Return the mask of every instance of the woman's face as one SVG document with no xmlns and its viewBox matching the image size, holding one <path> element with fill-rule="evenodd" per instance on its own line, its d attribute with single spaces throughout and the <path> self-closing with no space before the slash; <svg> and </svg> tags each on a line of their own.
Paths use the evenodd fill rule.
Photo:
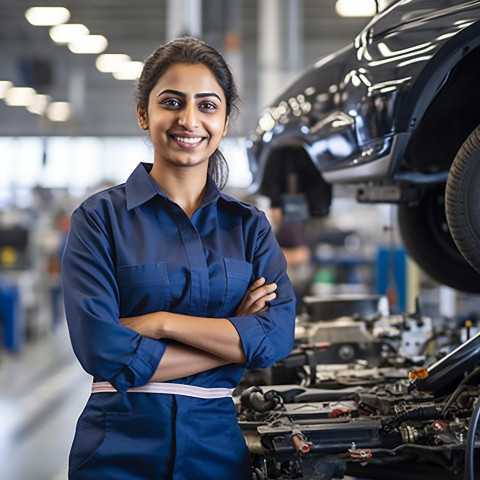
<svg viewBox="0 0 480 480">
<path fill-rule="evenodd" d="M 226 112 L 226 101 L 223 91 L 210 69 L 202 64 L 190 64 L 179 63 L 171 65 L 158 81 L 150 93 L 147 113 L 138 106 L 137 111 L 139 124 L 142 129 L 149 130 L 155 153 L 154 162 L 162 162 L 167 166 L 187 167 L 203 164 L 207 167 L 209 159 L 216 149 L 220 141 L 227 131 L 228 119 Z"/>
</svg>

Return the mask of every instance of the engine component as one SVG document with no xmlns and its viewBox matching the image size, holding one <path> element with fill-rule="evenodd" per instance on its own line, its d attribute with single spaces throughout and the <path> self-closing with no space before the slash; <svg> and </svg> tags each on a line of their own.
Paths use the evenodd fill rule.
<svg viewBox="0 0 480 480">
<path fill-rule="evenodd" d="M 426 368 L 427 376 L 423 380 L 419 374 L 412 381 L 405 372 L 402 378 L 381 376 L 382 369 L 376 369 L 376 378 L 365 385 L 345 385 L 341 376 L 334 375 L 337 382 L 322 383 L 308 387 L 296 385 L 282 385 L 255 387 L 242 392 L 238 421 L 248 441 L 252 459 L 252 469 L 255 480 L 286 480 L 302 478 L 328 480 L 348 475 L 380 480 L 408 478 L 414 480 L 433 478 L 440 480 L 466 479 L 473 480 L 480 470 L 480 445 L 476 432 L 480 416 L 480 369 L 474 366 L 480 335 L 476 335 L 443 359 Z M 457 381 L 460 368 L 463 373 L 461 382 Z"/>
</svg>

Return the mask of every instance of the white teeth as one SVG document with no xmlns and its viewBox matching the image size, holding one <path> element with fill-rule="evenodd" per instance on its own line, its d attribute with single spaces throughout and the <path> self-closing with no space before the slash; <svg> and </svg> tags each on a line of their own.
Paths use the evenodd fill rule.
<svg viewBox="0 0 480 480">
<path fill-rule="evenodd" d="M 179 137 L 175 136 L 174 139 L 179 142 L 191 144 L 197 143 L 201 141 L 203 137 L 187 138 L 183 137 Z"/>
</svg>

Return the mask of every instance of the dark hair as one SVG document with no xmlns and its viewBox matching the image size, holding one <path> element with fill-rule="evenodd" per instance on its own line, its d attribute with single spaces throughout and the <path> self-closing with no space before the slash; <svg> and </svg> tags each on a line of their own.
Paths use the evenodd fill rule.
<svg viewBox="0 0 480 480">
<path fill-rule="evenodd" d="M 143 110 L 147 112 L 150 92 L 161 77 L 171 65 L 178 63 L 197 64 L 202 64 L 210 69 L 222 89 L 226 99 L 226 113 L 229 117 L 232 111 L 238 111 L 236 104 L 239 98 L 231 71 L 221 54 L 215 49 L 199 39 L 188 37 L 181 37 L 159 47 L 145 60 L 143 70 L 137 82 L 133 97 Z M 217 148 L 210 158 L 208 172 L 221 189 L 225 186 L 228 176 L 228 165 L 223 155 Z"/>
</svg>

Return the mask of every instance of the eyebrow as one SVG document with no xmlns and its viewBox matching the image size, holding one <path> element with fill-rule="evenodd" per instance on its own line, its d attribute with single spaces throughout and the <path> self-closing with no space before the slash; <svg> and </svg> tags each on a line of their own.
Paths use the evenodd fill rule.
<svg viewBox="0 0 480 480">
<path fill-rule="evenodd" d="M 185 98 L 187 95 L 183 92 L 172 89 L 166 89 L 157 94 L 157 98 L 158 97 L 164 94 L 171 94 L 179 96 Z M 222 101 L 219 95 L 213 92 L 206 92 L 204 93 L 199 93 L 194 95 L 194 98 L 203 98 L 213 96 L 217 98 L 220 102 Z"/>
</svg>

